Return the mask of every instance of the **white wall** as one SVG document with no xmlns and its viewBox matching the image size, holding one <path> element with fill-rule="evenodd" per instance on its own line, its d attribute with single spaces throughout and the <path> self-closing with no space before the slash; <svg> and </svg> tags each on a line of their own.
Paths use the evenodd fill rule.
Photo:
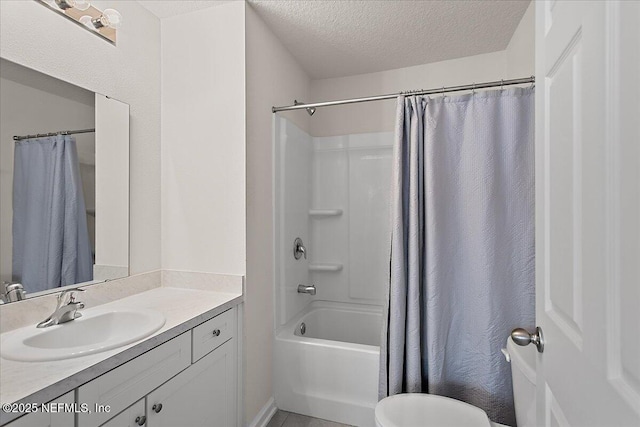
<svg viewBox="0 0 640 427">
<path fill-rule="evenodd" d="M 94 93 L 4 60 L 0 60 L 0 146 L 0 281 L 12 281 L 12 230 L 13 212 L 12 208 L 14 149 L 15 145 L 12 139 L 13 135 L 22 135 L 51 132 L 57 130 L 94 128 Z M 79 154 L 81 170 L 89 169 L 89 161 L 94 164 L 95 141 L 93 133 L 75 135 Z M 93 179 L 82 182 L 84 195 L 94 197 Z M 87 206 L 93 206 L 93 201 L 87 200 Z"/>
<path fill-rule="evenodd" d="M 367 74 L 338 78 L 315 80 L 311 82 L 311 99 L 315 102 L 337 99 L 352 98 L 399 92 L 408 90 L 432 88 L 436 86 L 447 86 L 494 80 L 502 78 L 506 65 L 505 51 L 491 53 L 422 65 Z M 313 136 L 329 136 L 388 131 L 394 131 L 396 101 L 388 100 L 319 108 L 311 119 L 310 131 Z"/>
<path fill-rule="evenodd" d="M 535 2 L 532 1 L 525 13 L 514 33 L 511 40 L 506 49 L 506 78 L 518 78 L 533 75 L 535 74 Z"/>
<path fill-rule="evenodd" d="M 135 1 L 92 1 L 98 8 L 113 7 L 122 13 L 125 24 L 118 32 L 118 44 L 114 46 L 34 1 L 0 1 L 0 57 L 34 69 L 94 92 L 101 93 L 130 104 L 131 122 L 130 132 L 131 140 L 131 179 L 130 248 L 131 272 L 136 273 L 158 269 L 160 264 L 160 21 Z"/>
<path fill-rule="evenodd" d="M 245 95 L 244 2 L 232 2 L 194 12 L 162 19 L 162 268 L 167 269 L 244 275 L 246 270 L 245 193 Z"/>
<path fill-rule="evenodd" d="M 129 163 L 127 155 L 130 149 L 129 132 L 129 105 L 97 93 L 95 99 L 96 122 L 95 127 L 96 150 L 95 183 L 96 192 L 95 205 L 97 214 L 95 218 L 96 245 L 95 249 L 94 280 L 106 280 L 126 276 L 129 269 L 128 261 L 129 255 L 128 246 L 129 224 Z"/>
<path fill-rule="evenodd" d="M 247 258 L 245 308 L 245 423 L 250 423 L 272 395 L 272 355 L 274 315 L 273 298 L 274 286 L 273 193 L 272 186 L 273 166 L 272 123 L 274 116 L 271 111 L 272 105 L 289 105 L 295 99 L 306 100 L 310 98 L 308 90 L 309 79 L 296 61 L 264 23 L 251 7 L 246 6 L 246 77 L 247 99 L 246 106 L 247 124 Z M 297 111 L 285 115 L 303 129 L 308 129 L 309 117 L 305 112 Z"/>
</svg>

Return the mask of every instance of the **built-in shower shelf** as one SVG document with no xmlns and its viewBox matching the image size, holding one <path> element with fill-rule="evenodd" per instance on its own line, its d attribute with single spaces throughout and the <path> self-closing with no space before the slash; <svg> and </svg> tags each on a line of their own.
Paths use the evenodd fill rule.
<svg viewBox="0 0 640 427">
<path fill-rule="evenodd" d="M 343 269 L 343 265 L 342 264 L 330 263 L 315 263 L 313 264 L 309 264 L 309 270 L 312 271 L 317 271 L 334 272 L 339 271 Z"/>
<path fill-rule="evenodd" d="M 342 215 L 343 211 L 342 209 L 311 209 L 308 214 L 312 217 L 329 217 L 338 216 Z"/>
</svg>

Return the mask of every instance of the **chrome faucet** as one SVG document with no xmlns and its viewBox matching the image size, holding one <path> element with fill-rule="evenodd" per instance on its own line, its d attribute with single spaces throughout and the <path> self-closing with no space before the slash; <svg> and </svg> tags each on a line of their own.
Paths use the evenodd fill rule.
<svg viewBox="0 0 640 427">
<path fill-rule="evenodd" d="M 84 303 L 75 300 L 75 296 L 74 292 L 79 291 L 84 293 L 84 289 L 72 288 L 61 292 L 57 298 L 57 305 L 55 310 L 51 315 L 41 322 L 37 324 L 37 328 L 43 328 L 71 321 L 83 315 L 78 310 L 85 308 Z M 65 304 L 67 295 L 69 295 L 69 301 Z"/>
<path fill-rule="evenodd" d="M 297 290 L 298 293 L 306 293 L 312 295 L 316 295 L 316 289 L 315 285 L 305 285 L 299 284 Z"/>
<path fill-rule="evenodd" d="M 22 284 L 15 282 L 2 282 L 2 292 L 0 292 L 0 299 L 3 302 L 12 302 L 19 301 L 25 299 L 26 293 Z"/>
</svg>

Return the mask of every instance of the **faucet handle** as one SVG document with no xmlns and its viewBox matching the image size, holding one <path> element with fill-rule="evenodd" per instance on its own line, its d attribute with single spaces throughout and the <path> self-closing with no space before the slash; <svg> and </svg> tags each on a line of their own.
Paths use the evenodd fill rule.
<svg viewBox="0 0 640 427">
<path fill-rule="evenodd" d="M 74 292 L 78 291 L 79 292 L 85 292 L 85 290 L 80 288 L 70 288 L 72 289 L 67 289 L 61 292 L 58 296 L 58 308 L 62 306 L 64 302 L 65 298 L 68 293 L 69 296 L 69 303 L 74 303 L 75 301 L 75 296 Z"/>
<path fill-rule="evenodd" d="M 305 259 L 307 259 L 307 255 L 305 246 L 304 245 L 302 240 L 298 237 L 294 240 L 293 254 L 295 259 L 299 260 L 303 255 Z"/>
<path fill-rule="evenodd" d="M 75 300 L 76 295 L 74 293 L 70 293 L 69 299 L 69 303 L 73 303 L 77 302 Z"/>
</svg>

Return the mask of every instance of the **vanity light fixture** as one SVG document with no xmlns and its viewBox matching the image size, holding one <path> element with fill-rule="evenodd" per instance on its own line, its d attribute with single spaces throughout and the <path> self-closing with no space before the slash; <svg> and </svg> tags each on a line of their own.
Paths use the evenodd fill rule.
<svg viewBox="0 0 640 427">
<path fill-rule="evenodd" d="M 122 23 L 122 16 L 116 9 L 106 9 L 102 11 L 94 6 L 88 0 L 34 0 L 59 14 L 64 16 L 80 25 L 113 44 L 116 42 L 116 32 Z"/>
<path fill-rule="evenodd" d="M 122 21 L 122 16 L 117 10 L 113 9 L 106 9 L 101 16 L 96 18 L 92 18 L 91 16 L 87 15 L 82 16 L 79 21 L 83 24 L 91 29 L 95 30 L 106 27 L 114 29 L 118 29 L 121 25 Z"/>
</svg>

